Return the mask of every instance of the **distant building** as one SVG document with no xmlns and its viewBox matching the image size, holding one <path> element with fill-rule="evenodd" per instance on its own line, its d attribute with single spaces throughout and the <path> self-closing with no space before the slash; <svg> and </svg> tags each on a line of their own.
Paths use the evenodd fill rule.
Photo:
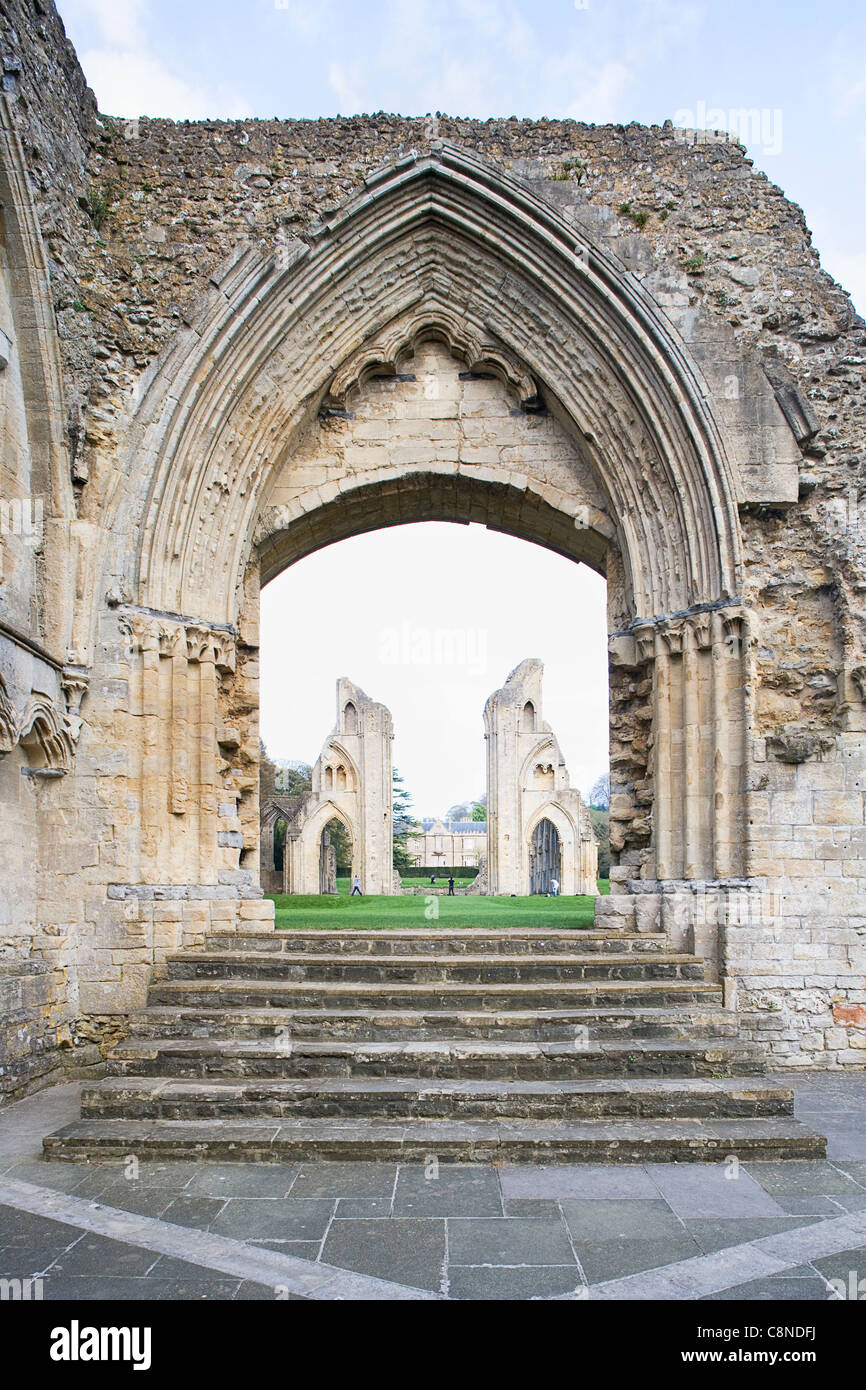
<svg viewBox="0 0 866 1390">
<path fill-rule="evenodd" d="M 419 866 L 432 869 L 454 867 L 463 868 L 478 868 L 487 851 L 487 822 L 467 821 L 445 821 L 438 819 L 422 819 L 420 823 L 422 833 L 410 836 L 407 842 L 407 849 L 414 862 Z"/>
</svg>

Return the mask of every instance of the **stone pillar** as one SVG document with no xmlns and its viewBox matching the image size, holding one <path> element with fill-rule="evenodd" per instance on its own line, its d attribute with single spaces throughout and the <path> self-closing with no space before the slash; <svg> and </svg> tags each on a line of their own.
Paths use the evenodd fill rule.
<svg viewBox="0 0 866 1390">
<path fill-rule="evenodd" d="M 661 880 L 671 877 L 673 872 L 672 777 L 670 686 L 671 677 L 669 652 L 663 636 L 657 631 L 654 646 L 654 713 L 652 778 L 653 782 L 653 815 L 655 850 L 655 878 Z"/>
<path fill-rule="evenodd" d="M 206 881 L 215 874 L 217 862 L 217 807 L 216 784 L 217 716 L 216 677 L 213 645 L 206 641 L 198 652 L 199 680 L 199 718 L 198 722 L 199 768 L 198 802 L 199 806 L 199 850 L 202 881 Z"/>
<path fill-rule="evenodd" d="M 141 633 L 142 664 L 141 675 L 142 751 L 141 799 L 141 832 L 142 874 L 152 881 L 158 876 L 159 868 L 160 825 L 159 802 L 160 742 L 164 730 L 160 718 L 160 663 L 158 631 L 149 624 Z"/>
<path fill-rule="evenodd" d="M 187 814 L 190 786 L 189 746 L 188 681 L 188 658 L 186 634 L 182 627 L 171 638 L 171 726 L 168 732 L 171 742 L 171 777 L 170 804 L 172 813 L 179 816 Z"/>
<path fill-rule="evenodd" d="M 683 878 L 695 878 L 700 875 L 703 856 L 701 803 L 702 795 L 702 765 L 699 656 L 694 627 L 685 623 L 683 631 L 682 675 L 683 679 L 683 805 L 684 811 Z"/>
</svg>

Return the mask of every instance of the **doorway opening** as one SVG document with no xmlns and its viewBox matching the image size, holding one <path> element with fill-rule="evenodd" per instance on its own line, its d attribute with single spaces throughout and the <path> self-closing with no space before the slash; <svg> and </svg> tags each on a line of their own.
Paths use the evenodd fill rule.
<svg viewBox="0 0 866 1390">
<path fill-rule="evenodd" d="M 333 817 L 322 830 L 320 842 L 319 879 L 319 892 L 323 895 L 333 895 L 350 892 L 353 864 L 353 844 L 351 835 L 345 824 L 339 818 Z"/>
<path fill-rule="evenodd" d="M 561 847 L 559 833 L 550 820 L 543 818 L 533 832 L 530 850 L 530 895 L 541 894 L 547 896 L 552 893 L 557 894 L 561 883 Z"/>
</svg>

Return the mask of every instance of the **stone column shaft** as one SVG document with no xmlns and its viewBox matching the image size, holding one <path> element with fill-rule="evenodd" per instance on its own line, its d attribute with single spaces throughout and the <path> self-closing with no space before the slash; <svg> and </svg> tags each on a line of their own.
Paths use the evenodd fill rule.
<svg viewBox="0 0 866 1390">
<path fill-rule="evenodd" d="M 670 695 L 671 663 L 664 639 L 657 633 L 655 637 L 654 688 L 654 773 L 653 804 L 656 862 L 656 878 L 660 880 L 673 876 L 673 841 L 671 807 L 672 788 L 671 783 L 671 726 Z"/>
</svg>

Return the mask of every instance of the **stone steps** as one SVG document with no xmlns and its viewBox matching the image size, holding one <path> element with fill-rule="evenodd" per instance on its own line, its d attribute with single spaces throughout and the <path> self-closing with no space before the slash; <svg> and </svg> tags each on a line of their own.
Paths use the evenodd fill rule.
<svg viewBox="0 0 866 1390">
<path fill-rule="evenodd" d="M 527 983 L 520 981 L 484 984 L 460 981 L 438 982 L 296 981 L 238 978 L 157 981 L 149 990 L 150 1003 L 175 1007 L 209 1007 L 216 1001 L 234 1007 L 317 1008 L 356 1008 L 371 1004 L 397 1009 L 437 1008 L 444 1004 L 494 1013 L 516 1008 L 531 1009 L 608 1006 L 615 1003 L 626 1007 L 722 1004 L 720 987 L 697 980 L 587 980 Z"/>
<path fill-rule="evenodd" d="M 740 1038 L 736 1015 L 724 1010 L 720 987 L 705 980 L 700 959 L 672 951 L 664 936 L 611 931 L 416 931 L 211 934 L 202 950 L 173 953 L 127 1038 L 109 1057 L 109 1077 L 85 1088 L 81 1120 L 44 1140 L 46 1157 L 90 1160 L 125 1156 L 285 1162 L 303 1159 L 367 1159 L 518 1162 L 628 1162 L 810 1157 L 824 1153 L 825 1141 L 795 1121 L 791 1093 L 762 1079 L 762 1055 Z"/>
<path fill-rule="evenodd" d="M 460 1040 L 472 1038 L 523 1041 L 574 1040 L 577 1028 L 586 1028 L 594 1040 L 639 1036 L 645 1039 L 667 1037 L 688 1039 L 697 1035 L 736 1036 L 737 1016 L 723 1009 L 693 1006 L 688 1010 L 672 1007 L 510 1010 L 498 1013 L 443 1008 L 426 1010 L 394 1009 L 237 1009 L 230 1007 L 176 1008 L 158 1004 L 142 1011 L 134 1020 L 130 1036 L 134 1039 L 211 1037 L 244 1040 L 275 1037 L 278 1028 L 297 1040 L 403 1041 L 408 1035 L 417 1040 Z"/>
<path fill-rule="evenodd" d="M 526 956 L 444 955 L 419 959 L 301 953 L 269 953 L 209 950 L 172 954 L 166 959 L 169 980 L 271 980 L 355 983 L 367 982 L 375 985 L 464 983 L 481 985 L 518 983 L 531 984 L 566 983 L 583 980 L 703 980 L 703 965 L 692 956 L 668 953 L 554 954 Z"/>
<path fill-rule="evenodd" d="M 580 1122 L 481 1121 L 343 1122 L 320 1118 L 297 1121 L 223 1120 L 215 1122 L 124 1120 L 78 1120 L 44 1139 L 45 1157 L 70 1161 L 119 1161 L 132 1152 L 142 1161 L 170 1160 L 272 1162 L 373 1160 L 422 1163 L 433 1154 L 441 1162 L 536 1163 L 720 1162 L 732 1154 L 745 1161 L 823 1157 L 826 1141 L 791 1118 L 705 1120 L 588 1120 Z"/>
<path fill-rule="evenodd" d="M 752 1075 L 761 1070 L 758 1049 L 730 1037 L 685 1040 L 565 1041 L 544 1043 L 471 1040 L 356 1042 L 341 1041 L 301 1042 L 287 1034 L 251 1041 L 215 1039 L 128 1041 L 115 1048 L 109 1062 L 109 1073 L 120 1076 L 229 1077 L 233 1078 L 414 1076 L 420 1078 L 516 1080 L 565 1080 L 581 1077 L 697 1076 Z"/>
<path fill-rule="evenodd" d="M 666 1118 L 748 1118 L 793 1115 L 793 1092 L 759 1082 L 737 1082 L 702 1079 L 568 1080 L 559 1082 L 446 1080 L 434 1082 L 389 1077 L 382 1078 L 251 1081 L 183 1081 L 152 1078 L 118 1078 L 85 1089 L 82 1098 L 82 1117 L 156 1120 L 262 1118 L 466 1119 L 487 1118 L 505 1119 Z"/>
<path fill-rule="evenodd" d="M 527 955 L 601 952 L 606 953 L 664 953 L 669 949 L 665 933 L 640 934 L 572 928 L 560 931 L 545 929 L 510 929 L 499 931 L 475 929 L 452 930 L 308 931 L 278 929 L 270 932 L 210 933 L 208 947 L 217 951 L 251 951 L 270 954 L 313 953 L 384 957 L 434 955 L 485 954 Z"/>
</svg>

